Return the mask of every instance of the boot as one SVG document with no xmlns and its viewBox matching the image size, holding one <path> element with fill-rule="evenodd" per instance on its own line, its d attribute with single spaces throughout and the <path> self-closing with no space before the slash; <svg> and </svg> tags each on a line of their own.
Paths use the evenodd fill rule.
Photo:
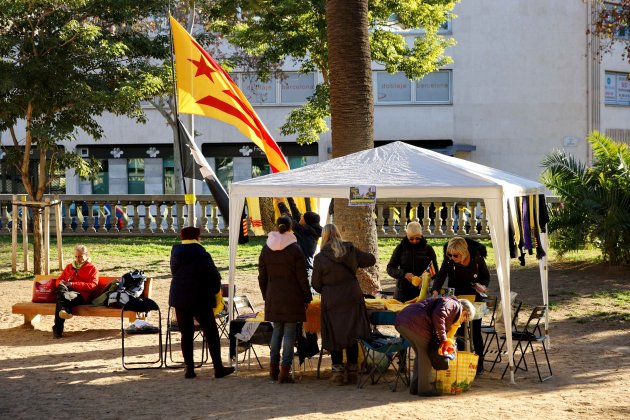
<svg viewBox="0 0 630 420">
<path fill-rule="evenodd" d="M 52 328 L 53 334 L 53 338 L 55 338 L 57 339 L 62 337 L 63 329 L 56 326 L 53 326 Z"/>
<path fill-rule="evenodd" d="M 270 363 L 270 376 L 273 381 L 278 381 L 280 371 L 280 367 L 279 364 Z"/>
<path fill-rule="evenodd" d="M 345 380 L 344 369 L 343 365 L 333 365 L 332 368 L 332 375 L 330 379 L 330 383 L 333 385 L 337 385 L 340 386 L 345 384 Z"/>
<path fill-rule="evenodd" d="M 235 371 L 235 367 L 227 367 L 220 365 L 218 369 L 215 366 L 214 373 L 215 378 L 222 378 L 231 374 Z"/>
<path fill-rule="evenodd" d="M 280 366 L 279 379 L 279 383 L 295 383 L 295 380 L 292 378 L 291 373 L 291 366 L 282 366 L 284 365 Z"/>
<path fill-rule="evenodd" d="M 189 379 L 197 377 L 193 365 L 186 365 L 185 368 L 185 378 Z"/>
<path fill-rule="evenodd" d="M 484 371 L 484 358 L 483 356 L 479 356 L 478 361 L 476 376 L 480 376 L 483 375 Z"/>
<path fill-rule="evenodd" d="M 348 363 L 346 366 L 345 375 L 345 383 L 353 385 L 356 385 L 358 380 L 358 365 L 356 364 L 352 364 Z"/>
</svg>

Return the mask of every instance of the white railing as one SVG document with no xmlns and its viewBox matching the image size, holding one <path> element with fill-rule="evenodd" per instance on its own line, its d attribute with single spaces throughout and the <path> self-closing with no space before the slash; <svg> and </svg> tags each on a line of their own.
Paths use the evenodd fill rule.
<svg viewBox="0 0 630 420">
<path fill-rule="evenodd" d="M 62 234 L 67 235 L 120 236 L 171 235 L 179 231 L 179 227 L 188 225 L 187 207 L 182 195 L 59 195 L 62 213 Z M 442 238 L 455 236 L 488 237 L 489 233 L 483 200 L 462 199 L 462 200 L 445 199 L 417 200 L 400 199 L 395 201 L 387 200 L 378 200 L 375 209 L 375 217 L 378 235 L 382 237 L 399 237 L 404 235 L 404 227 L 408 221 L 417 218 L 422 225 L 426 237 Z M 211 195 L 197 195 L 195 226 L 200 227 L 205 234 L 211 236 L 227 236 L 228 228 L 224 225 L 215 201 Z M 0 234 L 10 234 L 12 224 L 12 213 L 15 206 L 19 215 L 18 226 L 22 224 L 22 215 L 26 210 L 29 221 L 32 209 L 21 205 L 24 195 L 16 195 L 5 194 L 0 196 Z M 49 233 L 54 234 L 55 230 L 52 225 Z"/>
</svg>

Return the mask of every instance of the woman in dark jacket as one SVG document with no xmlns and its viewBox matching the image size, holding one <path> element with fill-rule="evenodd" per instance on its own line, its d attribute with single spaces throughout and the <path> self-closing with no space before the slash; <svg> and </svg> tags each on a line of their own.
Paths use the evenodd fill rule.
<svg viewBox="0 0 630 420">
<path fill-rule="evenodd" d="M 414 276 L 421 276 L 429 266 L 433 262 L 434 270 L 437 269 L 437 260 L 435 252 L 422 235 L 422 228 L 420 223 L 413 221 L 408 224 L 406 230 L 406 235 L 395 249 L 387 266 L 387 271 L 390 276 L 396 279 L 396 290 L 394 298 L 402 302 L 405 302 L 415 298 L 419 295 L 419 288 L 411 283 Z"/>
<path fill-rule="evenodd" d="M 322 230 L 320 223 L 320 216 L 316 213 L 311 211 L 307 211 L 303 214 L 301 214 L 293 198 L 289 197 L 287 200 L 290 207 L 290 211 L 283 202 L 278 202 L 278 208 L 283 215 L 289 216 L 293 219 L 292 229 L 296 237 L 298 245 L 300 246 L 304 254 L 307 272 L 310 284 L 312 275 L 314 255 L 317 249 L 318 240 L 321 236 Z"/>
<path fill-rule="evenodd" d="M 414 366 L 410 383 L 410 393 L 413 395 L 417 394 L 421 396 L 436 396 L 440 394 L 431 383 L 433 382 L 431 363 L 428 354 L 428 346 L 433 334 L 436 334 L 440 343 L 440 350 L 443 354 L 445 349 L 453 344 L 453 338 L 448 336 L 449 331 L 453 325 L 457 326 L 474 317 L 475 307 L 468 301 L 458 299 L 454 297 L 445 297 L 443 298 L 431 298 L 406 306 L 396 317 L 395 327 L 410 343 L 415 352 Z"/>
<path fill-rule="evenodd" d="M 485 246 L 477 242 L 459 237 L 453 237 L 447 244 L 443 262 L 433 284 L 432 289 L 433 297 L 437 296 L 444 283 L 448 278 L 448 287 L 455 288 L 455 295 L 474 295 L 477 302 L 483 301 L 490 279 L 490 275 L 484 259 L 486 255 Z M 472 335 L 475 353 L 479 356 L 478 374 L 483 373 L 483 338 L 481 334 L 481 319 L 472 320 Z"/>
<path fill-rule="evenodd" d="M 306 308 L 312 299 L 305 265 L 303 252 L 297 242 L 295 235 L 291 231 L 291 219 L 287 216 L 280 216 L 276 223 L 277 231 L 271 231 L 259 257 L 259 284 L 265 304 L 265 320 L 273 322 L 273 331 L 270 352 L 270 376 L 281 383 L 294 383 L 290 374 L 296 337 L 296 331 L 297 323 L 306 321 Z M 280 351 L 282 347 L 282 360 L 280 360 Z"/>
<path fill-rule="evenodd" d="M 185 378 L 195 378 L 193 355 L 194 319 L 198 322 L 206 339 L 214 367 L 214 378 L 221 378 L 230 374 L 234 371 L 234 367 L 224 367 L 221 358 L 220 339 L 213 312 L 217 302 L 215 296 L 221 288 L 221 277 L 210 255 L 200 243 L 200 229 L 195 227 L 186 227 L 180 231 L 181 244 L 172 245 L 170 264 L 172 279 L 169 297 L 169 305 L 175 308 L 178 325 L 181 333 L 181 345 L 185 366 Z"/>
<path fill-rule="evenodd" d="M 323 227 L 322 237 L 321 252 L 315 256 L 312 283 L 312 287 L 321 294 L 321 324 L 322 346 L 331 352 L 333 367 L 332 383 L 339 385 L 346 383 L 356 383 L 357 377 L 358 345 L 357 338 L 369 339 L 371 335 L 369 320 L 362 291 L 356 277 L 356 272 L 359 267 L 370 267 L 376 263 L 375 257 L 354 247 L 351 242 L 343 242 L 339 231 L 335 225 L 329 224 Z M 344 374 L 343 357 L 343 349 L 346 349 L 347 363 Z"/>
</svg>

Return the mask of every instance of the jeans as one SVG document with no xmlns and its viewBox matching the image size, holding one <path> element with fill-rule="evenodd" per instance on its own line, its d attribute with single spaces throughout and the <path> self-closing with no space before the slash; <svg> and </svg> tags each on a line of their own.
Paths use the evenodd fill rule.
<svg viewBox="0 0 630 420">
<path fill-rule="evenodd" d="M 294 352 L 294 348 L 296 341 L 296 323 L 273 322 L 273 331 L 270 346 L 270 364 L 281 364 L 283 366 L 288 367 L 292 365 Z M 282 361 L 280 362 L 280 350 L 282 346 Z"/>
</svg>

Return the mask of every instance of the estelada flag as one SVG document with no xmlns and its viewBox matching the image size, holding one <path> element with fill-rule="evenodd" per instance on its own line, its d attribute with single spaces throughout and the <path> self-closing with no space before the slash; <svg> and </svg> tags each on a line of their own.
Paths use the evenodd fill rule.
<svg viewBox="0 0 630 420">
<path fill-rule="evenodd" d="M 176 67 L 176 75 L 178 102 L 178 111 L 182 113 L 195 114 L 217 119 L 234 126 L 259 147 L 265 154 L 273 173 L 289 170 L 288 162 L 278 146 L 241 91 L 232 79 L 174 18 L 170 16 Z"/>
</svg>

